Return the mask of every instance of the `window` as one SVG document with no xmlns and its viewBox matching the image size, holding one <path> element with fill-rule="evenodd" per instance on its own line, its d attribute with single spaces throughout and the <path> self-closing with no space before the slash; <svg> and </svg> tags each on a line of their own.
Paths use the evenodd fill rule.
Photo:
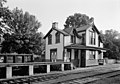
<svg viewBox="0 0 120 84">
<path fill-rule="evenodd" d="M 74 35 L 74 43 L 76 43 L 76 37 Z"/>
<path fill-rule="evenodd" d="M 89 42 L 91 45 L 95 45 L 95 32 L 93 31 L 89 31 L 89 34 L 90 38 Z"/>
<path fill-rule="evenodd" d="M 101 43 L 100 37 L 101 38 L 99 35 L 98 40 L 98 47 L 100 47 Z"/>
<path fill-rule="evenodd" d="M 75 36 L 71 36 L 71 43 L 76 43 L 76 37 Z"/>
<path fill-rule="evenodd" d="M 52 44 L 52 36 L 51 33 L 48 37 L 48 44 Z"/>
<path fill-rule="evenodd" d="M 89 51 L 89 59 L 95 59 L 95 51 Z"/>
<path fill-rule="evenodd" d="M 71 43 L 73 43 L 73 36 L 71 36 Z"/>
<path fill-rule="evenodd" d="M 84 45 L 85 43 L 85 34 L 86 33 L 82 34 L 82 40 L 81 44 Z"/>
<path fill-rule="evenodd" d="M 98 45 L 100 48 L 100 40 L 98 38 Z"/>
<path fill-rule="evenodd" d="M 98 59 L 102 59 L 102 52 L 100 51 L 98 51 Z"/>
<path fill-rule="evenodd" d="M 60 43 L 60 33 L 58 31 L 55 36 L 56 36 L 56 43 Z"/>
</svg>

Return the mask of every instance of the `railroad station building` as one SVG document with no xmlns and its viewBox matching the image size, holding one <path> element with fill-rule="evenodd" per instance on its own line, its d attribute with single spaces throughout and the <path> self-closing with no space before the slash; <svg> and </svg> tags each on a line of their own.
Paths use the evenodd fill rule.
<svg viewBox="0 0 120 84">
<path fill-rule="evenodd" d="M 46 50 L 45 59 L 46 61 L 55 62 L 60 62 L 58 61 L 67 62 L 71 62 L 73 63 L 75 67 L 84 67 L 89 66 L 96 65 L 100 64 L 98 62 L 99 59 L 103 59 L 103 52 L 106 52 L 106 50 L 107 49 L 103 48 L 103 43 L 102 39 L 100 35 L 100 33 L 94 23 L 94 22 L 90 24 L 77 28 L 73 27 L 63 29 L 63 30 L 58 28 L 58 24 L 59 23 L 55 22 L 52 24 L 52 28 L 49 31 L 45 36 L 44 38 L 46 42 L 45 48 Z"/>
</svg>

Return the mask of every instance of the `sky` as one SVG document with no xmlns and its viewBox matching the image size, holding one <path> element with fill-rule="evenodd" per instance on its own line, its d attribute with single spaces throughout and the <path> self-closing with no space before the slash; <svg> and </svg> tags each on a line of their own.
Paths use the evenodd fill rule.
<svg viewBox="0 0 120 84">
<path fill-rule="evenodd" d="M 58 22 L 58 28 L 63 29 L 64 27 L 65 22 L 68 16 L 73 15 L 75 14 L 73 13 L 78 13 L 85 14 L 90 17 L 94 17 L 94 22 L 98 30 L 103 30 L 103 31 L 111 29 L 116 30 L 120 32 L 120 0 L 7 0 L 7 4 L 6 5 L 11 9 L 15 9 L 13 8 L 17 7 L 25 12 L 26 11 L 33 15 L 35 15 L 38 20 L 42 24 L 39 30 L 41 32 L 44 34 L 45 34 L 51 29 L 53 21 L 54 22 Z"/>
</svg>

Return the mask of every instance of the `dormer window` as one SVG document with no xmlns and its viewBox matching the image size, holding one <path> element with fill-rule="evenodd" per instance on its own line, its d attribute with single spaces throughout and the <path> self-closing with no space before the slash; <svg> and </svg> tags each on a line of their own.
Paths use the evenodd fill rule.
<svg viewBox="0 0 120 84">
<path fill-rule="evenodd" d="M 89 31 L 89 37 L 90 35 L 89 39 L 90 38 L 89 42 L 91 45 L 95 45 L 95 32 L 93 31 Z"/>
<path fill-rule="evenodd" d="M 51 33 L 48 37 L 48 44 L 52 44 L 52 36 Z"/>
<path fill-rule="evenodd" d="M 58 31 L 55 35 L 56 39 L 56 43 L 60 43 L 60 33 Z"/>
</svg>

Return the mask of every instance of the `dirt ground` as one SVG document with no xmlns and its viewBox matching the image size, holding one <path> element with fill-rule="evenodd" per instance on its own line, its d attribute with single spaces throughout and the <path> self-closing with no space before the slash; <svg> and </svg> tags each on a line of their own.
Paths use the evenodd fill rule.
<svg viewBox="0 0 120 84">
<path fill-rule="evenodd" d="M 88 84 L 120 84 L 120 76 L 115 76 L 117 77 L 107 78 L 100 80 L 90 83 Z"/>
<path fill-rule="evenodd" d="M 69 80 L 75 78 L 84 77 L 91 74 L 97 73 L 106 72 L 110 70 L 120 70 L 120 64 L 107 64 L 109 65 L 97 66 L 93 67 L 79 68 L 75 70 L 67 71 L 61 73 L 70 73 L 83 72 L 78 74 L 73 74 L 61 77 L 60 77 L 56 79 L 43 82 L 35 83 L 32 84 L 50 84 L 54 83 L 54 84 L 59 81 L 59 82 L 62 81 Z M 101 80 L 90 83 L 91 84 L 120 84 L 120 75 L 119 77 L 109 78 L 108 80 L 108 78 Z M 90 70 L 91 72 L 92 73 L 89 72 Z"/>
</svg>

